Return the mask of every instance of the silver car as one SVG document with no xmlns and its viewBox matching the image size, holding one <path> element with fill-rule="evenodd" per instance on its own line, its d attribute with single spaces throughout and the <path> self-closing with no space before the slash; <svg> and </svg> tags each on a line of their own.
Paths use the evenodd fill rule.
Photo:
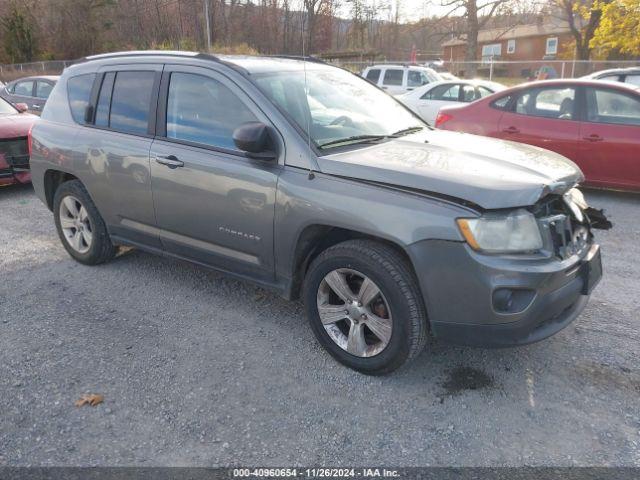
<svg viewBox="0 0 640 480">
<path fill-rule="evenodd" d="M 221 56 L 174 52 L 130 52 L 89 57 L 64 71 L 32 133 L 31 173 L 36 194 L 51 210 L 62 245 L 74 259 L 89 266 L 108 261 L 124 245 L 197 263 L 270 288 L 289 299 L 302 298 L 310 325 L 319 342 L 341 363 L 369 375 L 390 372 L 421 352 L 429 335 L 459 343 L 488 346 L 524 345 L 559 332 L 579 315 L 601 276 L 600 252 L 591 228 L 608 224 L 600 212 L 588 207 L 576 186 L 584 179 L 579 169 L 568 159 L 543 149 L 464 134 L 433 130 L 397 101 L 357 75 L 320 63 L 291 59 Z"/>
<path fill-rule="evenodd" d="M 10 82 L 4 86 L 0 86 L 0 96 L 14 105 L 21 103 L 27 104 L 29 112 L 39 115 L 43 108 L 53 88 L 58 80 L 59 76 L 33 76 L 23 78 Z"/>
</svg>

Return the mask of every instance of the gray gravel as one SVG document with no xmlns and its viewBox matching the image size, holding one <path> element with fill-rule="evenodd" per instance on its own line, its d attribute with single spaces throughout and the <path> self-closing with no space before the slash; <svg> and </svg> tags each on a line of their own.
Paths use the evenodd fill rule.
<svg viewBox="0 0 640 480">
<path fill-rule="evenodd" d="M 640 196 L 592 192 L 587 197 L 594 206 L 605 207 L 616 225 L 611 232 L 598 232 L 606 274 L 581 318 L 558 335 L 534 346 L 503 350 L 461 348 L 432 341 L 418 360 L 387 378 L 371 378 L 357 374 L 335 363 L 315 342 L 298 303 L 290 303 L 269 292 L 198 267 L 131 250 L 105 266 L 87 268 L 71 260 L 58 242 L 51 215 L 28 187 L 9 187 L 0 190 L 0 465 L 302 465 L 474 465 L 617 465 L 640 466 L 640 331 Z M 96 407 L 75 408 L 74 403 L 84 393 L 104 394 L 104 403 Z"/>
</svg>

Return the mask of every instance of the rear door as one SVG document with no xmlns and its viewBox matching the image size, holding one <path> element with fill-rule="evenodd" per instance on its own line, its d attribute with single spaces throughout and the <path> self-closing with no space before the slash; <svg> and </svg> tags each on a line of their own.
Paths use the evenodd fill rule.
<svg viewBox="0 0 640 480">
<path fill-rule="evenodd" d="M 580 158 L 577 154 L 580 123 L 577 119 L 575 98 L 576 94 L 575 87 L 559 86 L 535 87 L 525 89 L 520 92 L 510 106 L 509 110 L 504 112 L 499 123 L 499 137 L 505 139 L 537 146 L 557 152 L 578 163 Z"/>
<path fill-rule="evenodd" d="M 273 228 L 276 187 L 281 168 L 280 162 L 250 159 L 235 147 L 232 137 L 234 129 L 247 122 L 259 121 L 270 126 L 274 138 L 278 138 L 275 129 L 253 101 L 234 83 L 224 75 L 210 69 L 167 64 L 163 75 L 158 116 L 158 135 L 153 143 L 151 167 L 155 212 L 163 247 L 172 254 L 221 269 L 250 276 L 268 282 L 273 281 L 274 273 L 273 252 Z M 284 149 L 278 148 L 282 155 Z"/>
<path fill-rule="evenodd" d="M 585 87 L 583 97 L 585 106 L 583 120 L 580 125 L 579 157 L 584 165 L 587 181 L 593 184 L 607 187 L 640 189 L 640 95 L 602 86 L 604 87 Z"/>
<path fill-rule="evenodd" d="M 418 101 L 417 107 L 421 117 L 428 123 L 433 126 L 439 109 L 444 106 L 458 103 L 460 94 L 461 85 L 457 83 L 447 83 L 435 86 L 423 94 Z"/>
<path fill-rule="evenodd" d="M 406 78 L 406 73 L 407 69 L 401 68 L 385 68 L 384 73 L 382 80 L 381 88 L 385 90 L 392 95 L 400 94 L 405 92 Z"/>
<path fill-rule="evenodd" d="M 134 65 L 108 65 L 99 70 L 92 92 L 91 108 L 86 115 L 90 116 L 87 128 L 78 129 L 75 148 L 78 152 L 85 182 L 108 226 L 111 234 L 123 240 L 161 250 L 161 244 L 156 230 L 151 187 L 151 177 L 149 169 L 149 153 L 155 130 L 157 95 L 163 65 L 149 64 Z M 70 98 L 72 107 L 75 99 Z"/>
</svg>

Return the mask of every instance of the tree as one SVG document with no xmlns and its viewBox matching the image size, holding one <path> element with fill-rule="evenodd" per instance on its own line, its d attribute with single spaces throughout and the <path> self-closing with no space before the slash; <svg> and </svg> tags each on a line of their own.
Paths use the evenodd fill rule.
<svg viewBox="0 0 640 480">
<path fill-rule="evenodd" d="M 575 54 L 577 60 L 589 60 L 590 58 L 592 49 L 591 42 L 600 24 L 604 6 L 612 0 L 554 0 L 554 2 L 561 12 L 560 18 L 566 21 L 568 25 L 575 42 Z"/>
<path fill-rule="evenodd" d="M 500 8 L 505 6 L 513 0 L 442 0 L 441 5 L 451 8 L 447 16 L 454 15 L 462 15 L 465 20 L 466 51 L 465 60 L 469 62 L 476 62 L 478 54 L 478 34 L 487 24 L 492 17 L 498 12 Z M 469 63 L 469 68 L 466 69 L 469 76 L 475 76 L 477 69 L 477 64 L 473 63 Z"/>
<path fill-rule="evenodd" d="M 590 47 L 599 49 L 604 53 L 608 55 L 615 53 L 631 56 L 640 56 L 640 2 L 637 0 L 615 0 L 608 4 L 602 5 L 602 15 L 599 26 L 590 42 Z"/>
<path fill-rule="evenodd" d="M 33 60 L 36 54 L 36 44 L 32 24 L 16 3 L 13 3 L 7 16 L 1 20 L 4 42 L 4 49 L 9 60 L 13 63 L 29 62 Z"/>
</svg>

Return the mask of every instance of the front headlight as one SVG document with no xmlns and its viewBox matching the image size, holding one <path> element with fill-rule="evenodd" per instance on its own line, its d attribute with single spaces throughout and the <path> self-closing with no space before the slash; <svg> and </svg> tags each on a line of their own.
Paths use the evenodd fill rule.
<svg viewBox="0 0 640 480">
<path fill-rule="evenodd" d="M 534 251 L 542 248 L 543 243 L 538 224 L 533 214 L 522 208 L 506 214 L 490 213 L 478 218 L 464 218 L 456 220 L 464 237 L 470 246 L 475 250 L 491 253 L 510 253 Z"/>
</svg>

